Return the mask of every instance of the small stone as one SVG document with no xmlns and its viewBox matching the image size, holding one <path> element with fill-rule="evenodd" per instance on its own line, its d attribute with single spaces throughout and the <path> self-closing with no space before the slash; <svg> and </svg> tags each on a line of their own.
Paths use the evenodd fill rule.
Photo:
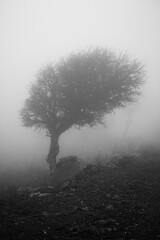
<svg viewBox="0 0 160 240">
<path fill-rule="evenodd" d="M 105 221 L 108 223 L 115 223 L 116 221 L 114 219 L 110 218 Z"/>
<path fill-rule="evenodd" d="M 60 213 L 56 213 L 55 215 L 58 216 L 62 215 L 62 213 L 58 212 Z"/>
<path fill-rule="evenodd" d="M 72 193 L 76 191 L 76 189 L 75 188 L 71 188 L 70 190 Z"/>
<path fill-rule="evenodd" d="M 119 199 L 119 195 L 117 193 L 116 195 L 111 198 L 115 200 L 118 199 Z"/>
<path fill-rule="evenodd" d="M 30 194 L 30 197 L 36 197 L 34 196 L 41 197 L 51 196 L 51 194 L 49 193 L 45 193 L 35 192 L 34 194 L 34 192 Z"/>
<path fill-rule="evenodd" d="M 107 224 L 107 221 L 103 220 L 99 220 L 99 222 L 102 226 L 103 225 Z"/>
<path fill-rule="evenodd" d="M 43 197 L 50 196 L 52 195 L 49 193 L 41 193 L 37 196 L 39 197 Z"/>
<path fill-rule="evenodd" d="M 88 207 L 83 207 L 82 210 L 87 211 L 89 210 Z"/>
<path fill-rule="evenodd" d="M 44 211 L 42 213 L 43 216 L 48 216 L 50 214 L 48 212 Z"/>
<path fill-rule="evenodd" d="M 108 205 L 104 208 L 107 210 L 113 210 L 114 209 L 113 205 Z"/>
<path fill-rule="evenodd" d="M 105 197 L 110 198 L 111 198 L 111 194 L 105 194 Z"/>
<path fill-rule="evenodd" d="M 63 189 L 68 187 L 69 183 L 69 181 L 67 181 L 63 183 L 61 187 Z"/>
<path fill-rule="evenodd" d="M 107 231 L 111 232 L 112 230 L 112 228 L 107 228 Z"/>
</svg>

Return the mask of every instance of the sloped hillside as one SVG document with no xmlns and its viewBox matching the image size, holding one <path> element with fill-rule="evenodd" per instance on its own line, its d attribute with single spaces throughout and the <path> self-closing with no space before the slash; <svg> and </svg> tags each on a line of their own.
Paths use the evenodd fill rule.
<svg viewBox="0 0 160 240">
<path fill-rule="evenodd" d="M 111 164 L 105 165 L 99 164 L 95 165 L 89 165 L 80 172 L 75 178 L 64 183 L 60 187 L 54 188 L 51 186 L 32 189 L 20 189 L 12 194 L 12 198 L 0 198 L 0 231 L 1 239 L 7 240 L 12 239 L 16 240 L 21 239 L 32 239 L 36 240 L 59 239 L 114 239 L 120 240 L 127 239 L 139 239 L 143 240 L 160 239 L 160 156 L 152 153 L 147 155 L 143 154 L 140 158 L 132 156 L 124 157 L 118 160 L 114 160 Z"/>
</svg>

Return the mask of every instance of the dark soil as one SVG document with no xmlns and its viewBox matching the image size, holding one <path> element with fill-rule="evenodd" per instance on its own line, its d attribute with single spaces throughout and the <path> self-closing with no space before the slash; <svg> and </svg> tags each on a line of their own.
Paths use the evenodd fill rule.
<svg viewBox="0 0 160 240">
<path fill-rule="evenodd" d="M 54 239 L 64 240 L 73 239 L 94 239 L 98 240 L 103 239 L 115 239 L 120 240 L 127 239 L 134 240 L 139 239 L 141 240 L 146 239 L 150 240 L 155 239 L 160 239 L 160 158 L 156 156 L 150 158 L 146 161 L 134 163 L 126 160 L 114 167 L 110 167 L 99 165 L 95 166 L 89 165 L 72 180 L 68 183 L 56 189 L 46 188 L 39 189 L 39 192 L 48 194 L 40 195 L 35 195 L 31 197 L 27 191 L 20 195 L 16 192 L 7 198 L 0 197 L 0 239 L 10 240 L 27 239 L 41 240 Z"/>
</svg>

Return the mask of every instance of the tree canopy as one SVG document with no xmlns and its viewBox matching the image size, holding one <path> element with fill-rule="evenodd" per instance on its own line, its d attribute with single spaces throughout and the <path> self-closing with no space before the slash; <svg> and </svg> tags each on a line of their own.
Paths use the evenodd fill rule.
<svg viewBox="0 0 160 240">
<path fill-rule="evenodd" d="M 51 138 L 51 141 L 49 153 L 47 157 L 47 162 L 49 163 L 51 172 L 56 168 L 56 158 L 59 152 L 59 146 L 58 139 L 61 134 L 73 126 L 79 127 L 79 128 L 85 125 L 93 126 L 99 123 L 103 123 L 104 116 L 117 108 L 123 107 L 128 103 L 134 101 L 135 97 L 140 94 L 140 87 L 143 82 L 143 77 L 144 73 L 142 64 L 136 60 L 131 60 L 124 54 L 117 55 L 110 50 L 98 48 L 93 48 L 85 51 L 70 55 L 69 57 L 61 60 L 56 64 L 49 64 L 47 65 L 39 71 L 36 81 L 31 84 L 29 91 L 29 96 L 26 100 L 23 108 L 20 113 L 24 126 L 29 127 L 42 128 L 46 129 L 47 133 Z"/>
<path fill-rule="evenodd" d="M 136 60 L 130 60 L 128 56 L 124 54 L 117 55 L 108 49 L 94 48 L 78 53 L 72 54 L 67 58 L 62 59 L 56 64 L 49 64 L 40 70 L 38 74 L 35 82 L 31 84 L 29 91 L 29 96 L 26 100 L 24 106 L 21 111 L 21 116 L 24 126 L 28 127 L 45 128 L 50 135 L 53 132 L 59 135 L 74 125 L 78 127 L 81 127 L 85 125 L 93 126 L 99 123 L 103 123 L 103 119 L 104 115 L 110 113 L 116 108 L 124 107 L 128 103 L 134 101 L 135 97 L 140 94 L 140 87 L 144 80 L 144 69 L 142 64 Z"/>
</svg>

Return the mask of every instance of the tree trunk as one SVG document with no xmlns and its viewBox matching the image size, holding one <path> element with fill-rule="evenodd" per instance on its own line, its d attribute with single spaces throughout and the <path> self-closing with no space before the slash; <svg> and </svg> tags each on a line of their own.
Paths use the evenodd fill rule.
<svg viewBox="0 0 160 240">
<path fill-rule="evenodd" d="M 51 134 L 51 138 L 50 147 L 49 153 L 46 160 L 48 163 L 50 167 L 50 171 L 53 172 L 55 170 L 56 164 L 56 158 L 59 152 L 59 146 L 58 139 L 59 137 L 55 134 Z"/>
</svg>

